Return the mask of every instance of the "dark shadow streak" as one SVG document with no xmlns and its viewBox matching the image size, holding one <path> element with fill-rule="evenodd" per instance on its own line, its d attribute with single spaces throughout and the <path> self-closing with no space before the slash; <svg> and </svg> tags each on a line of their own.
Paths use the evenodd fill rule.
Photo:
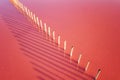
<svg viewBox="0 0 120 80">
<path fill-rule="evenodd" d="M 40 69 L 34 68 L 33 67 L 34 70 L 48 77 L 53 80 L 56 80 L 54 78 L 48 75 L 42 71 L 38 70 Z"/>
<path fill-rule="evenodd" d="M 36 56 L 34 53 L 31 53 L 31 52 L 21 48 L 24 52 L 28 52 L 27 53 L 23 53 L 30 58 L 35 60 L 36 61 L 45 65 L 48 66 L 48 63 L 52 64 L 51 63 L 51 62 L 45 60 L 41 57 Z M 74 80 L 77 80 L 75 78 L 68 75 L 69 74 L 64 73 L 64 71 L 59 70 L 55 68 L 54 67 L 55 70 L 71 78 Z M 44 62 L 41 62 L 41 61 L 33 57 L 32 56 L 35 56 L 36 57 L 44 61 Z M 50 68 L 54 68 L 53 67 L 49 65 Z M 56 66 L 57 68 L 57 66 L 53 64 L 53 66 Z M 82 78 L 85 80 L 87 79 Z M 46 62 L 46 64 L 44 63 L 45 62 Z M 59 68 L 62 69 L 64 68 Z M 31 57 L 30 55 L 31 55 L 32 55 Z"/>
<path fill-rule="evenodd" d="M 26 43 L 23 42 L 22 43 L 26 44 Z M 82 70 L 82 73 L 84 69 Z M 27 44 L 28 46 L 29 44 Z M 53 54 L 52 56 L 54 56 Z M 39 50 L 41 51 L 40 49 Z M 58 62 L 61 63 L 61 62 Z M 65 65 L 64 63 L 63 64 Z M 33 46 L 31 45 L 31 46 Z M 25 41 L 25 40 L 24 40 Z M 28 42 L 28 41 L 27 42 Z M 35 47 L 34 47 L 35 48 Z M 45 49 L 46 50 L 46 49 Z M 55 56 L 56 57 L 56 56 Z M 58 57 L 57 58 L 58 58 Z M 76 66 L 75 67 L 76 67 Z M 75 68 L 76 69 L 76 68 Z"/>
<path fill-rule="evenodd" d="M 48 42 L 45 39 L 43 40 L 42 37 L 39 37 L 39 39 L 36 39 L 37 37 L 35 37 L 33 36 L 33 37 L 32 36 L 31 37 L 29 35 L 28 36 L 24 36 L 25 34 L 24 32 L 19 33 L 18 31 L 10 31 L 15 34 L 15 37 L 17 37 L 17 38 L 24 38 L 25 39 L 25 38 L 34 41 L 35 43 L 41 43 L 42 44 L 43 43 L 46 43 L 42 45 L 50 47 L 51 49 L 58 51 L 58 48 L 54 48 L 57 47 L 57 45 L 55 46 L 55 45 L 53 45 L 51 46 L 51 44 Z M 59 49 L 60 52 L 63 52 L 64 51 Z M 41 42 L 38 42 L 38 40 L 40 40 Z M 31 38 L 33 38 L 31 39 Z M 22 35 L 21 35 L 22 34 Z M 49 45 L 48 45 L 49 44 Z"/>
<path fill-rule="evenodd" d="M 78 75 L 68 70 L 67 69 L 68 72 L 78 77 L 80 77 L 80 75 Z M 65 72 L 67 70 L 65 69 L 64 68 L 57 65 L 55 66 L 58 67 L 62 69 L 64 69 Z M 26 46 L 22 44 L 22 46 L 24 46 L 24 48 L 28 48 L 30 50 L 32 50 L 32 48 L 29 48 Z M 45 59 L 45 61 L 51 63 L 53 66 L 54 64 L 49 61 Z M 39 56 L 35 56 L 41 59 L 43 57 Z M 43 52 L 43 55 L 41 52 L 41 55 L 46 56 Z M 34 52 L 39 53 L 39 52 L 34 50 Z M 64 66 L 68 66 L 69 65 L 62 65 Z M 51 59 L 54 61 L 56 60 Z M 50 58 L 50 56 L 47 57 Z M 29 51 L 29 53 L 30 53 L 30 52 Z M 49 54 L 49 53 L 48 52 L 48 54 Z M 34 53 L 34 55 L 35 55 L 35 54 Z M 69 68 L 70 68 L 71 67 L 69 67 Z M 79 74 L 79 71 L 78 72 Z"/>
<path fill-rule="evenodd" d="M 43 67 L 42 68 L 42 64 L 41 66 L 37 64 L 34 62 L 29 62 L 32 64 L 38 67 L 43 69 L 43 71 L 44 69 L 46 73 L 46 70 L 48 74 L 48 71 L 50 75 L 51 74 L 59 78 L 61 79 L 59 80 L 63 80 L 65 79 L 56 74 L 50 71 Z M 50 66 L 45 65 L 48 67 Z"/>
</svg>

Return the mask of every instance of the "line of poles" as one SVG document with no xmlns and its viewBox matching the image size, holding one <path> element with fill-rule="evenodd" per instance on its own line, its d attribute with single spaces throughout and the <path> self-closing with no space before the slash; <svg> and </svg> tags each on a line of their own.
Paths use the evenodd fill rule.
<svg viewBox="0 0 120 80">
<path fill-rule="evenodd" d="M 12 0 L 12 4 L 13 3 L 16 8 L 17 6 L 17 9 L 21 10 L 26 16 L 27 14 L 27 18 L 28 17 L 36 24 L 36 28 L 37 28 L 39 32 L 40 30 L 45 32 L 45 34 L 47 34 L 51 39 L 52 37 L 53 42 L 56 42 L 58 46 L 59 48 L 61 44 L 61 37 L 59 34 L 56 40 L 56 38 L 55 35 L 56 37 L 55 32 L 56 31 L 51 31 L 51 28 L 46 26 L 48 25 L 47 24 L 42 22 L 42 20 L 38 18 L 35 14 L 36 13 L 34 13 L 31 11 L 18 0 Z M 65 39 L 63 43 L 63 48 L 64 54 L 65 56 L 65 52 L 67 48 L 67 42 Z M 70 60 L 71 60 L 73 56 L 74 46 L 72 46 L 69 55 L 70 53 Z M 100 70 L 99 68 L 96 74 L 94 79 L 97 80 L 97 79 L 99 76 L 101 72 L 101 68 Z M 86 70 L 84 71 L 87 71 L 89 67 L 90 63 L 90 61 L 88 61 L 84 69 Z M 82 55 L 83 54 L 80 54 L 77 63 L 78 61 L 77 65 L 78 63 L 78 67 L 81 61 Z M 56 41 L 57 39 L 57 43 Z"/>
</svg>

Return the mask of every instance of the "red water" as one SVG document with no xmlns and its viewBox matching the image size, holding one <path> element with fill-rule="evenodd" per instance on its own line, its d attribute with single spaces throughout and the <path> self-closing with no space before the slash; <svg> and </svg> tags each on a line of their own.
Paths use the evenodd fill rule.
<svg viewBox="0 0 120 80">
<path fill-rule="evenodd" d="M 61 35 L 62 41 L 65 40 L 67 40 L 67 53 L 71 52 L 70 51 L 70 48 L 72 45 L 75 46 L 74 54 L 73 55 L 73 59 L 77 59 L 80 53 L 83 54 L 81 63 L 80 65 L 84 67 L 86 64 L 89 59 L 91 62 L 90 66 L 88 70 L 88 73 L 92 73 L 90 74 L 95 75 L 97 71 L 98 68 L 101 68 L 102 71 L 100 75 L 98 80 L 120 80 L 119 73 L 120 75 L 120 63 L 119 65 L 120 57 L 120 27 L 119 29 L 120 23 L 120 1 L 114 0 L 109 1 L 107 0 L 96 0 L 98 1 L 92 0 L 93 1 L 85 0 L 37 0 L 19 0 L 25 5 L 41 19 L 48 24 L 46 25 L 49 26 L 54 30 L 56 31 L 56 33 Z"/>
<path fill-rule="evenodd" d="M 20 52 L 18 44 L 13 36 L 10 32 L 5 24 L 5 22 L 1 20 L 1 15 L 0 17 L 0 26 L 1 24 L 0 31 L 0 45 L 1 43 L 0 48 L 0 80 L 37 80 L 36 77 L 34 70 L 32 68 L 31 64 L 29 63 L 27 58 L 21 54 L 21 50 Z"/>
<path fill-rule="evenodd" d="M 19 48 L 20 48 L 17 41 L 16 40 L 14 36 L 13 38 L 13 36 L 8 28 L 9 27 L 4 19 L 4 17 L 6 17 L 9 15 L 5 15 L 9 12 L 12 11 L 13 15 L 11 16 L 15 16 L 14 14 L 18 15 L 15 13 L 18 12 L 14 10 L 17 10 L 13 7 L 11 7 L 12 5 L 8 2 L 10 1 L 5 0 L 4 1 L 0 1 L 0 80 L 37 80 L 35 71 L 33 70 L 31 65 L 28 61 L 27 57 L 25 56 L 23 56 L 23 55 Z"/>
<path fill-rule="evenodd" d="M 120 27 L 119 29 L 120 23 L 120 2 L 116 0 L 107 1 L 102 1 L 98 0 L 96 1 L 92 0 L 92 1 L 87 0 L 81 1 L 83 0 L 60 0 L 58 1 L 54 0 L 48 1 L 50 0 L 19 0 L 21 1 L 37 15 L 49 26 L 54 30 L 56 31 L 56 33 L 61 35 L 62 41 L 66 39 L 67 41 L 67 53 L 71 52 L 70 51 L 70 48 L 72 45 L 75 46 L 74 54 L 73 55 L 73 59 L 77 59 L 80 53 L 82 53 L 83 54 L 80 66 L 85 66 L 88 60 L 92 61 L 91 62 L 90 66 L 87 72 L 93 75 L 95 75 L 97 71 L 98 68 L 101 68 L 102 70 L 98 80 L 120 80 L 120 75 L 119 77 L 120 71 L 120 63 L 119 65 L 120 57 Z M 31 67 L 31 65 L 27 62 L 26 57 L 22 56 L 17 43 L 14 37 L 13 37 L 8 29 L 8 27 L 2 17 L 7 15 L 0 14 L 0 26 L 1 24 L 0 32 L 1 32 L 0 36 L 0 41 L 1 45 L 0 48 L 0 52 L 4 54 L 0 54 L 1 58 L 0 59 L 1 64 L 0 65 L 0 79 L 5 80 L 9 80 L 7 79 L 14 80 L 36 80 L 34 72 Z M 2 11 L 6 11 L 6 13 L 8 13 L 5 8 L 13 9 L 13 7 L 9 7 L 10 5 L 7 0 L 5 0 L 0 2 L 0 8 Z M 12 12 L 16 17 L 16 12 Z M 9 45 L 13 45 L 11 46 L 9 48 Z M 16 53 L 20 53 L 21 54 L 16 54 Z"/>
</svg>

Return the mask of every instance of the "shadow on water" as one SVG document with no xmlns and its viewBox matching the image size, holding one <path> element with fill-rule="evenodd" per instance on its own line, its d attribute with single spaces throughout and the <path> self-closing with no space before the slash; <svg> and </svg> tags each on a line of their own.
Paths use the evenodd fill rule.
<svg viewBox="0 0 120 80">
<path fill-rule="evenodd" d="M 13 11 L 16 13 L 15 16 L 11 13 L 5 13 L 7 12 L 7 8 L 6 10 L 2 10 L 1 12 L 3 20 L 9 25 L 9 28 L 19 43 L 20 47 L 21 45 L 21 49 L 23 52 L 23 54 L 27 56 L 33 60 L 33 61 L 29 62 L 34 66 L 33 69 L 41 74 L 36 78 L 43 80 L 44 80 L 45 77 L 43 77 L 40 75 L 47 76 L 49 79 L 54 80 L 57 78 L 61 79 L 59 80 L 64 80 L 65 78 L 60 76 L 55 73 L 51 71 L 47 70 L 47 66 L 48 67 L 54 70 L 55 70 L 59 73 L 63 74 L 68 77 L 74 80 L 79 79 L 77 78 L 84 80 L 88 80 L 88 76 L 91 80 L 94 78 L 91 75 L 84 73 L 84 68 L 80 67 L 78 71 L 77 66 L 77 62 L 73 61 L 72 64 L 69 61 L 69 55 L 66 55 L 66 57 L 62 57 L 64 56 L 63 50 L 61 49 L 58 50 L 57 45 L 50 41 L 46 39 L 46 34 L 42 33 L 43 32 L 38 32 L 23 15 L 15 10 Z M 42 66 L 42 65 L 46 66 L 46 68 Z M 10 9 L 9 11 L 11 11 Z"/>
</svg>

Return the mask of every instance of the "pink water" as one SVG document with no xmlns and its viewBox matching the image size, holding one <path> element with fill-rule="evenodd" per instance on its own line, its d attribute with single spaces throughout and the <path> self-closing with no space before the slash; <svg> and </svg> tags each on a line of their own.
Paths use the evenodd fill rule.
<svg viewBox="0 0 120 80">
<path fill-rule="evenodd" d="M 119 65 L 120 57 L 120 27 L 119 29 L 120 23 L 120 2 L 116 0 L 106 1 L 108 0 L 96 0 L 98 1 L 92 0 L 93 1 L 85 0 L 37 0 L 19 0 L 25 5 L 41 19 L 48 24 L 46 25 L 49 26 L 54 30 L 55 30 L 57 35 L 60 34 L 63 42 L 63 40 L 67 40 L 67 53 L 69 53 L 72 45 L 75 46 L 74 54 L 73 55 L 73 59 L 77 60 L 79 56 L 80 53 L 83 54 L 80 66 L 85 66 L 88 60 L 92 61 L 91 62 L 90 66 L 87 72 L 93 75 L 95 75 L 97 71 L 98 67 L 99 68 L 103 69 L 98 79 L 99 80 L 119 80 L 120 78 L 119 76 L 120 72 L 120 63 Z M 63 46 L 62 44 L 61 48 Z"/>
<path fill-rule="evenodd" d="M 97 0 L 98 1 L 93 0 L 91 1 L 87 0 L 81 1 L 83 0 L 57 0 L 59 1 L 53 0 L 19 0 L 24 4 L 33 12 L 38 16 L 45 22 L 46 22 L 48 27 L 49 25 L 54 31 L 55 29 L 56 33 L 61 35 L 62 41 L 63 43 L 63 40 L 67 40 L 67 53 L 69 53 L 72 45 L 75 46 L 74 54 L 73 55 L 73 59 L 77 60 L 77 57 L 78 59 L 80 53 L 83 54 L 80 66 L 84 67 L 89 59 L 91 62 L 90 66 L 88 69 L 87 73 L 90 73 L 91 75 L 95 75 L 97 71 L 98 68 L 101 68 L 102 71 L 98 79 L 99 80 L 120 80 L 120 75 L 119 77 L 120 71 L 120 63 L 119 65 L 120 57 L 120 27 L 119 29 L 120 23 L 120 2 L 116 0 L 107 1 L 101 0 L 103 1 Z M 15 39 L 11 34 L 9 30 L 8 31 L 8 27 L 2 17 L 6 15 L 0 14 L 1 35 L 0 41 L 1 45 L 0 48 L 1 56 L 0 63 L 1 61 L 0 70 L 0 79 L 9 80 L 7 79 L 15 80 L 28 79 L 32 79 L 30 80 L 36 79 L 35 76 L 34 72 L 31 67 L 31 66 L 27 61 L 25 56 L 21 55 L 21 53 L 19 49 L 18 44 Z M 10 5 L 7 0 L 5 1 L 1 1 L 0 6 L 4 6 L 4 8 L 0 9 L 7 12 L 5 13 L 9 13 L 5 10 L 5 8 L 14 9 L 11 7 L 7 7 L 10 6 Z M 16 12 L 12 12 L 16 17 Z M 9 48 L 9 45 L 13 45 L 11 46 Z M 20 53 L 19 55 L 15 53 Z M 60 46 L 63 47 L 63 45 Z"/>
</svg>

